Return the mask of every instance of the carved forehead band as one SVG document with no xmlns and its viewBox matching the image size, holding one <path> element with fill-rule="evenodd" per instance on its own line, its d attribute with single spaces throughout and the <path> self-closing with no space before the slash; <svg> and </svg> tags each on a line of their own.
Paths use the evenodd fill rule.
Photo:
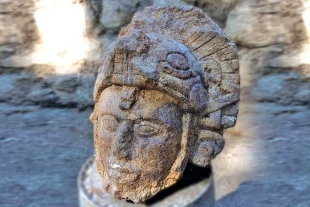
<svg viewBox="0 0 310 207">
<path fill-rule="evenodd" d="M 136 30 L 128 35 L 119 39 L 110 49 L 104 60 L 104 64 L 99 72 L 94 95 L 97 101 L 102 90 L 114 84 L 117 85 L 137 87 L 147 89 L 162 91 L 170 95 L 180 102 L 182 108 L 188 111 L 202 110 L 207 103 L 208 99 L 206 90 L 207 86 L 204 81 L 203 70 L 195 57 L 187 47 L 163 35 L 146 34 Z M 139 42 L 143 39 L 143 43 Z"/>
<path fill-rule="evenodd" d="M 129 110 L 133 106 L 137 99 L 139 94 L 139 88 L 133 87 L 124 87 L 121 93 L 121 97 L 122 101 L 120 103 L 119 108 L 123 110 Z"/>
</svg>

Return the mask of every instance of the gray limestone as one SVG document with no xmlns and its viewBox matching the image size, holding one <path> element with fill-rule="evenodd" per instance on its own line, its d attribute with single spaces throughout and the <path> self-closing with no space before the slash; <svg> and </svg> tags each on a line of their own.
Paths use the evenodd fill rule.
<svg viewBox="0 0 310 207">
<path fill-rule="evenodd" d="M 240 80 L 238 68 L 238 57 L 235 45 L 212 20 L 200 9 L 193 7 L 149 7 L 135 14 L 131 23 L 122 29 L 118 38 L 105 53 L 97 78 L 94 90 L 95 107 L 91 119 L 94 125 L 95 162 L 102 181 L 103 189 L 116 198 L 130 200 L 136 203 L 143 203 L 165 189 L 178 183 L 189 163 L 202 167 L 208 166 L 213 158 L 221 152 L 224 147 L 223 130 L 235 125 L 240 91 Z M 226 64 L 226 71 L 222 70 L 221 63 Z M 235 108 L 229 113 L 224 113 L 229 108 Z"/>
</svg>

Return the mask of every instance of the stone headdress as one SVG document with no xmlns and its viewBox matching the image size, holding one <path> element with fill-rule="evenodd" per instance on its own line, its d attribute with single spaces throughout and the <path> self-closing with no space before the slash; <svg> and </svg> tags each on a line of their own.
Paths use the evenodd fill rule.
<svg viewBox="0 0 310 207">
<path fill-rule="evenodd" d="M 184 111 L 198 116 L 193 137 L 194 141 L 189 154 L 189 161 L 198 166 L 205 166 L 224 148 L 223 129 L 234 126 L 238 110 L 239 90 L 238 56 L 235 44 L 228 39 L 220 28 L 207 16 L 199 9 L 191 7 L 174 7 L 160 8 L 150 7 L 135 15 L 130 25 L 122 30 L 117 40 L 105 54 L 104 62 L 99 71 L 94 93 L 94 100 L 98 101 L 101 93 L 104 89 L 114 84 L 119 85 L 139 87 L 145 89 L 159 90 L 170 95 L 179 101 L 180 105 Z"/>
</svg>

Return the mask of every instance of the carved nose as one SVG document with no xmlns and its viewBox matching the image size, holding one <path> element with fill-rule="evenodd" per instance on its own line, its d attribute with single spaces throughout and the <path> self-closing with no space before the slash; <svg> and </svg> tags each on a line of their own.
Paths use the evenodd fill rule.
<svg viewBox="0 0 310 207">
<path fill-rule="evenodd" d="M 131 151 L 132 139 L 131 130 L 131 126 L 129 122 L 128 121 L 124 121 L 121 125 L 117 133 L 113 149 L 112 151 L 113 155 L 120 159 L 130 159 Z"/>
</svg>

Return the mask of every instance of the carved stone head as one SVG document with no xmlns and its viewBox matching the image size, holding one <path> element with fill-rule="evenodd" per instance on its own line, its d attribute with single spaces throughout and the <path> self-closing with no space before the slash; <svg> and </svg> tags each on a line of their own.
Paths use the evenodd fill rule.
<svg viewBox="0 0 310 207">
<path fill-rule="evenodd" d="M 158 8 L 150 7 L 135 15 L 130 25 L 123 29 L 118 39 L 105 54 L 102 66 L 99 70 L 94 92 L 95 108 L 91 118 L 94 124 L 94 135 L 96 154 L 96 164 L 102 179 L 104 189 L 117 198 L 129 199 L 136 203 L 145 201 L 163 189 L 168 187 L 177 182 L 188 162 L 203 167 L 207 166 L 210 162 L 224 147 L 223 129 L 234 126 L 238 109 L 239 89 L 238 59 L 235 45 L 227 38 L 216 24 L 199 9 L 191 7 L 174 7 Z"/>
</svg>

